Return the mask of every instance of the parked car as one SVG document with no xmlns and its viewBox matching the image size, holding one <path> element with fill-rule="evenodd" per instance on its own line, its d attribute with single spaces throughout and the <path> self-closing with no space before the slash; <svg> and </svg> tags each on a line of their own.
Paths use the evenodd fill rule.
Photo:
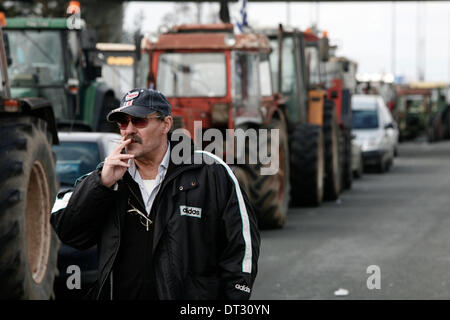
<svg viewBox="0 0 450 320">
<path fill-rule="evenodd" d="M 122 138 L 119 134 L 111 133 L 83 132 L 60 132 L 58 135 L 60 144 L 53 147 L 56 157 L 56 168 L 57 176 L 60 182 L 60 191 L 64 191 L 68 189 L 73 189 L 76 179 L 95 170 L 97 166 L 115 147 Z M 56 299 L 78 299 L 84 296 L 97 279 L 97 270 L 98 266 L 97 257 L 97 249 L 95 246 L 87 250 L 81 251 L 64 244 L 63 243 L 58 253 L 58 266 L 59 274 L 55 280 L 54 290 Z M 75 289 L 69 290 L 66 283 L 68 277 L 72 275 L 73 271 L 68 273 L 68 267 L 72 265 L 79 266 L 81 273 L 81 289 Z"/>
<path fill-rule="evenodd" d="M 398 127 L 383 99 L 380 95 L 361 95 L 359 94 L 352 97 L 352 106 L 353 132 L 356 136 L 356 142 L 361 145 L 364 166 L 374 166 L 378 172 L 385 172 L 392 166 L 398 145 L 399 132 Z"/>
<path fill-rule="evenodd" d="M 354 140 L 352 140 L 352 171 L 354 178 L 358 178 L 362 177 L 363 173 L 363 166 L 364 168 L 363 161 L 362 150 L 360 144 L 358 143 Z"/>
</svg>

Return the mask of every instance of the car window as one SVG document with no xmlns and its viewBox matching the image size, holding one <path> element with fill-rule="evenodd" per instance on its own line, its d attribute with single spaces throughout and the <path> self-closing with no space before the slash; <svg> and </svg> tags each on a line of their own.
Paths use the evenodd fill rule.
<svg viewBox="0 0 450 320">
<path fill-rule="evenodd" d="M 73 185 L 76 179 L 94 170 L 100 161 L 100 158 L 98 144 L 94 142 L 60 142 L 60 145 L 53 146 L 53 149 L 56 155 L 56 173 L 61 185 Z"/>
<path fill-rule="evenodd" d="M 376 129 L 379 127 L 379 123 L 377 110 L 352 110 L 352 115 L 353 129 Z"/>
</svg>

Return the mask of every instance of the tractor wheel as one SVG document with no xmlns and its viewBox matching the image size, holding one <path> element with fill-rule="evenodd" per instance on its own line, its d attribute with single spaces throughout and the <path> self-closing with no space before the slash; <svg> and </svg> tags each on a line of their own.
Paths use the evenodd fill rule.
<svg viewBox="0 0 450 320">
<path fill-rule="evenodd" d="M 431 116 L 428 120 L 428 124 L 426 127 L 426 131 L 427 141 L 428 143 L 432 143 L 436 141 L 435 133 L 434 122 L 433 116 Z"/>
<path fill-rule="evenodd" d="M 359 160 L 358 167 L 354 172 L 354 177 L 357 178 L 361 178 L 363 174 L 364 170 L 363 159 L 362 155 L 360 155 Z"/>
<path fill-rule="evenodd" d="M 434 137 L 434 141 L 440 141 L 442 140 L 444 135 L 443 128 L 442 118 L 442 114 L 440 111 L 434 115 L 432 123 L 433 123 Z"/>
<path fill-rule="evenodd" d="M 50 224 L 50 213 L 56 194 L 58 185 L 55 172 L 55 161 L 51 147 L 51 137 L 46 128 L 46 122 L 41 119 L 21 116 L 3 119 L 0 128 L 0 159 L 2 170 L 0 177 L 0 205 L 1 209 L 0 224 L 0 282 L 2 286 L 0 293 L 0 299 L 48 299 L 53 297 L 53 286 L 55 275 L 57 271 L 57 255 L 59 247 L 59 241 Z"/>
<path fill-rule="evenodd" d="M 261 169 L 270 167 L 268 165 L 263 165 L 258 158 L 258 164 L 245 164 L 240 167 L 245 170 L 246 175 L 246 179 L 241 179 L 240 183 L 247 184 L 246 190 L 252 204 L 253 204 L 258 220 L 258 224 L 261 229 L 267 229 L 282 228 L 286 220 L 288 210 L 290 190 L 289 171 L 289 152 L 287 135 L 285 121 L 274 118 L 269 125 L 262 126 L 261 129 L 269 129 L 266 141 L 258 139 L 259 150 L 267 150 L 270 154 L 270 147 L 272 142 L 271 129 L 279 129 L 279 147 L 277 151 L 279 156 L 279 162 L 274 164 L 278 166 L 277 173 L 266 175 L 261 175 Z M 246 159 L 250 149 L 246 146 Z M 271 153 L 272 160 L 274 159 Z"/>
<path fill-rule="evenodd" d="M 344 134 L 340 129 L 339 132 L 339 158 L 339 162 L 340 182 L 340 189 L 342 192 L 345 188 L 344 187 L 344 177 L 345 153 L 345 138 Z"/>
<path fill-rule="evenodd" d="M 442 116 L 443 128 L 444 126 L 443 135 L 443 139 L 446 140 L 450 139 L 450 106 L 447 106 L 443 112 Z"/>
<path fill-rule="evenodd" d="M 323 200 L 324 159 L 324 144 L 322 130 L 321 126 L 310 124 L 301 124 L 296 126 L 291 136 L 291 153 L 290 157 L 291 161 L 291 204 L 294 206 L 317 206 L 321 204 Z"/>
<path fill-rule="evenodd" d="M 351 189 L 352 184 L 353 180 L 352 163 L 352 145 L 351 134 L 348 129 L 341 133 L 343 137 L 343 153 L 344 159 L 342 159 L 343 165 L 342 180 L 343 178 L 343 187 L 346 189 Z"/>
<path fill-rule="evenodd" d="M 339 196 L 341 188 L 341 181 L 339 149 L 340 135 L 334 103 L 329 100 L 325 100 L 324 107 L 324 113 L 323 124 L 325 164 L 324 194 L 324 198 L 327 200 L 336 200 Z"/>
<path fill-rule="evenodd" d="M 104 98 L 101 115 L 99 121 L 98 131 L 103 132 L 110 132 L 119 133 L 120 131 L 118 127 L 115 123 L 107 122 L 106 118 L 109 113 L 109 112 L 118 107 L 119 107 L 120 102 L 111 94 L 107 94 Z"/>
</svg>

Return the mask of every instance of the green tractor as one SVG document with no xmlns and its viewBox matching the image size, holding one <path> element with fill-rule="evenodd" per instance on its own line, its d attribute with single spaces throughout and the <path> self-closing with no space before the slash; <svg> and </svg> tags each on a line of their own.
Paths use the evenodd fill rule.
<svg viewBox="0 0 450 320">
<path fill-rule="evenodd" d="M 58 130 L 99 131 L 116 131 L 117 129 L 106 121 L 106 116 L 109 111 L 118 106 L 119 102 L 112 89 L 105 84 L 97 80 L 101 75 L 101 65 L 95 45 L 95 34 L 85 28 L 84 21 L 80 19 L 74 20 L 70 18 L 28 18 L 7 18 L 4 31 L 7 35 L 11 59 L 8 69 L 11 85 L 11 94 L 13 98 L 36 97 L 42 97 L 50 101 L 53 106 Z"/>
<path fill-rule="evenodd" d="M 52 144 L 58 144 L 58 138 L 52 105 L 42 98 L 30 97 L 19 99 L 11 99 L 7 67 L 12 60 L 4 46 L 2 29 L 0 26 L 0 165 L 2 169 L 0 173 L 0 281 L 1 285 L 0 300 L 11 299 L 49 299 L 53 297 L 53 285 L 57 267 L 57 254 L 60 243 L 50 224 L 50 211 L 58 189 L 58 184 L 55 167 L 55 157 L 52 151 Z"/>
</svg>

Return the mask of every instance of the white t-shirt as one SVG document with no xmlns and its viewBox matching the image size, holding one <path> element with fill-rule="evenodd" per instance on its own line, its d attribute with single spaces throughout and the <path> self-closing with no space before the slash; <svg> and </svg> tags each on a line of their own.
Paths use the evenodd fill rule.
<svg viewBox="0 0 450 320">
<path fill-rule="evenodd" d="M 155 187 L 156 181 L 156 179 L 151 179 L 147 180 L 142 180 L 145 188 L 148 194 L 150 195 Z"/>
</svg>

